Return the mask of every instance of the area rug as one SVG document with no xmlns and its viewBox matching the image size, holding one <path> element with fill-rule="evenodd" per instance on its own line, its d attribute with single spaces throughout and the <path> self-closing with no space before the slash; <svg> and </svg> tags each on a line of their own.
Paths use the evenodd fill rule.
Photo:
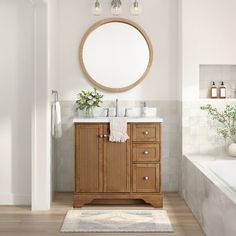
<svg viewBox="0 0 236 236">
<path fill-rule="evenodd" d="M 172 226 L 165 210 L 69 210 L 66 216 L 62 227 L 61 232 L 121 232 L 159 232 L 157 233 L 173 232 Z"/>
</svg>

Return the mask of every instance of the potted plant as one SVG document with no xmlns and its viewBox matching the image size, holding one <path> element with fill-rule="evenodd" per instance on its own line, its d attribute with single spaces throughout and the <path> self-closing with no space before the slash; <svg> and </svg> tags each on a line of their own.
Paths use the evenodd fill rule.
<svg viewBox="0 0 236 236">
<path fill-rule="evenodd" d="M 98 92 L 96 88 L 95 87 L 93 91 L 87 91 L 81 90 L 83 91 L 78 94 L 78 98 L 75 103 L 76 103 L 76 107 L 77 109 L 85 111 L 86 117 L 93 117 L 93 108 L 98 107 L 102 104 L 102 101 L 103 95 Z"/>
<path fill-rule="evenodd" d="M 219 122 L 221 126 L 217 129 L 217 133 L 225 139 L 229 139 L 233 142 L 229 145 L 228 150 L 229 154 L 232 156 L 236 157 L 236 108 L 230 105 L 226 105 L 225 109 L 221 112 L 220 112 L 215 108 L 214 108 L 209 104 L 205 105 L 207 106 L 202 106 L 201 109 L 207 111 L 209 116 L 214 120 L 218 121 Z"/>
</svg>

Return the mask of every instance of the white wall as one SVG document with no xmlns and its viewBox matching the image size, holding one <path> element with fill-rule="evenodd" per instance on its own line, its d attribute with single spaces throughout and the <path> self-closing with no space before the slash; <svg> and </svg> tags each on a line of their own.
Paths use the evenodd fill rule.
<svg viewBox="0 0 236 236">
<path fill-rule="evenodd" d="M 120 100 L 146 100 L 176 100 L 177 96 L 177 43 L 178 20 L 177 17 L 178 0 L 145 0 L 141 1 L 143 12 L 140 16 L 131 16 L 129 9 L 131 1 L 125 0 L 123 3 L 123 12 L 120 17 L 128 18 L 136 22 L 142 26 L 149 36 L 152 42 L 154 50 L 154 61 L 150 72 L 145 80 L 139 85 L 133 89 L 123 93 L 118 94 L 105 93 L 105 100 L 115 99 L 118 95 Z M 104 18 L 112 17 L 110 10 L 110 0 L 102 1 L 103 7 L 103 14 L 98 17 L 91 15 L 91 5 L 92 1 L 84 0 L 59 0 L 58 8 L 57 25 L 58 29 L 53 51 L 57 51 L 57 60 L 56 64 L 57 70 L 54 81 L 54 88 L 58 90 L 61 100 L 75 100 L 77 93 L 83 89 L 90 89 L 93 85 L 88 82 L 82 72 L 79 63 L 78 55 L 79 45 L 82 37 L 88 28 L 94 23 Z"/>
<path fill-rule="evenodd" d="M 31 106 L 33 86 L 33 9 L 29 0 L 0 0 L 0 80 L 0 147 L 1 151 L 0 160 L 0 204 L 30 204 L 31 182 Z"/>
<path fill-rule="evenodd" d="M 200 110 L 200 106 L 205 105 L 209 103 L 221 110 L 223 110 L 226 104 L 235 105 L 235 100 L 221 100 L 199 99 L 199 65 L 204 64 L 211 64 L 228 65 L 236 64 L 236 13 L 235 15 L 236 4 L 236 0 L 182 0 L 182 12 L 181 16 L 182 24 L 182 86 L 183 108 L 182 112 L 183 138 L 183 153 L 196 153 L 218 155 L 226 155 L 228 142 L 226 142 L 217 135 L 216 131 L 218 124 L 210 119 L 206 112 Z M 236 85 L 236 77 L 233 77 L 234 82 Z"/>
<path fill-rule="evenodd" d="M 120 94 L 113 94 L 105 93 L 105 100 L 111 100 L 118 96 L 120 100 L 170 100 L 174 101 L 178 98 L 177 87 L 177 72 L 178 46 L 179 46 L 182 64 L 180 71 L 182 75 L 183 101 L 198 100 L 199 96 L 199 64 L 236 64 L 236 16 L 235 12 L 236 6 L 236 0 L 181 0 L 181 34 L 182 46 L 178 44 L 178 1 L 168 0 L 154 0 L 142 1 L 143 13 L 138 17 L 130 16 L 127 5 L 130 1 L 123 1 L 124 11 L 121 16 L 135 21 L 141 25 L 148 34 L 153 44 L 154 52 L 154 62 L 151 70 L 145 81 L 134 89 Z M 0 182 L 1 186 L 0 203 L 28 203 L 30 192 L 30 146 L 31 138 L 30 113 L 33 69 L 31 56 L 33 52 L 32 37 L 33 18 L 32 7 L 27 0 L 0 0 L 0 14 L 1 38 L 0 73 L 1 82 L 0 91 L 1 96 L 0 123 L 0 142 L 1 148 L 0 163 Z M 104 14 L 97 18 L 90 13 L 91 1 L 83 0 L 58 0 L 58 4 L 55 4 L 54 32 L 50 41 L 53 57 L 50 63 L 51 69 L 52 87 L 59 90 L 60 100 L 74 100 L 78 92 L 82 89 L 87 89 L 92 87 L 81 72 L 78 60 L 78 50 L 80 41 L 84 33 L 92 24 L 101 19 L 111 17 L 109 6 L 110 1 L 104 1 Z M 191 111 L 188 104 L 184 104 L 183 113 L 184 119 L 194 120 L 195 115 L 188 115 Z M 166 151 L 171 150 L 171 146 L 177 144 L 177 137 L 167 131 L 166 140 L 170 140 L 170 134 L 172 139 L 171 144 L 166 146 Z M 183 134 L 186 139 L 190 140 L 185 132 L 188 128 L 188 123 L 183 122 Z M 201 140 L 197 132 L 192 141 Z M 166 129 L 173 130 L 172 123 L 167 124 Z M 174 113 L 170 112 L 166 119 L 173 117 Z M 177 156 L 174 156 L 174 162 L 169 158 L 174 167 Z M 74 146 L 68 146 L 71 150 Z M 173 175 L 170 180 L 176 177 Z M 171 153 L 167 156 L 172 157 Z"/>
<path fill-rule="evenodd" d="M 182 0 L 182 57 L 183 87 L 183 100 L 195 100 L 199 98 L 199 64 L 236 64 L 236 13 L 235 15 L 236 4 L 236 0 Z"/>
<path fill-rule="evenodd" d="M 178 130 L 179 119 L 178 114 L 179 110 L 176 101 L 179 96 L 177 87 L 178 47 L 178 0 L 141 0 L 143 12 L 140 16 L 132 16 L 129 11 L 131 0 L 123 0 L 123 12 L 120 17 L 127 18 L 136 22 L 146 31 L 152 43 L 154 51 L 154 60 L 150 72 L 144 81 L 135 88 L 123 93 L 110 93 L 104 92 L 106 101 L 113 100 L 118 97 L 120 101 L 120 106 L 136 105 L 140 106 L 141 102 L 150 100 L 147 105 L 157 106 L 159 110 L 159 115 L 164 118 L 162 133 L 163 146 L 162 153 L 163 166 L 162 170 L 163 178 L 163 191 L 178 191 L 178 168 L 180 153 L 177 149 L 178 145 Z M 52 65 L 54 69 L 53 88 L 58 90 L 59 94 L 59 98 L 62 102 L 62 122 L 63 134 L 61 139 L 56 140 L 55 144 L 56 172 L 56 191 L 73 191 L 74 185 L 74 132 L 72 120 L 75 115 L 73 109 L 73 105 L 77 94 L 83 89 L 90 89 L 94 86 L 89 83 L 83 74 L 80 67 L 78 55 L 80 42 L 84 34 L 91 25 L 104 18 L 108 18 L 112 17 L 110 10 L 110 0 L 105 0 L 101 2 L 103 5 L 103 14 L 98 17 L 91 15 L 91 5 L 92 1 L 84 0 L 58 0 L 57 10 L 54 13 L 56 25 L 56 30 L 54 27 L 54 36 L 51 43 L 53 55 Z"/>
<path fill-rule="evenodd" d="M 55 85 L 57 76 L 57 50 L 58 50 L 56 46 L 57 38 L 57 32 L 58 26 L 57 21 L 59 12 L 58 11 L 58 0 L 52 0 L 48 2 L 48 38 L 49 40 L 48 45 L 50 49 L 49 52 L 48 64 L 49 74 L 49 92 L 50 92 L 55 89 Z M 51 138 L 51 180 L 52 200 L 53 198 L 56 187 L 55 169 L 56 169 L 55 148 L 55 143 L 52 137 Z M 51 94 L 51 100 L 49 101 L 53 102 L 54 100 L 54 95 Z"/>
</svg>

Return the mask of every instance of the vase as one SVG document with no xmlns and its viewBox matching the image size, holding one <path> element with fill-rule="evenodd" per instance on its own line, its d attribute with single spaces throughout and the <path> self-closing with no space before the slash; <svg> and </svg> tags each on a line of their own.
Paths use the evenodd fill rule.
<svg viewBox="0 0 236 236">
<path fill-rule="evenodd" d="M 230 156 L 236 157 L 236 143 L 231 143 L 233 144 L 230 144 L 228 148 L 228 152 Z"/>
<path fill-rule="evenodd" d="M 85 112 L 85 117 L 88 118 L 93 118 L 94 117 L 93 114 L 93 108 L 89 108 L 91 109 L 86 109 Z"/>
</svg>

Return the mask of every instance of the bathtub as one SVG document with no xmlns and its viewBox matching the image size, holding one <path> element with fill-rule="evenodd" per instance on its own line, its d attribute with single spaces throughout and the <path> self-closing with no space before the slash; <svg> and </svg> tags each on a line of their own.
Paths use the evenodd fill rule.
<svg viewBox="0 0 236 236">
<path fill-rule="evenodd" d="M 220 158 L 216 158 L 212 156 L 185 156 L 183 157 L 182 184 L 182 194 L 187 204 L 195 216 L 207 236 L 236 236 L 236 160 L 229 157 Z"/>
<path fill-rule="evenodd" d="M 195 161 L 196 166 L 201 170 L 202 170 L 205 175 L 217 186 L 236 204 L 236 160 L 214 160 L 206 161 L 202 160 L 199 160 Z"/>
</svg>

